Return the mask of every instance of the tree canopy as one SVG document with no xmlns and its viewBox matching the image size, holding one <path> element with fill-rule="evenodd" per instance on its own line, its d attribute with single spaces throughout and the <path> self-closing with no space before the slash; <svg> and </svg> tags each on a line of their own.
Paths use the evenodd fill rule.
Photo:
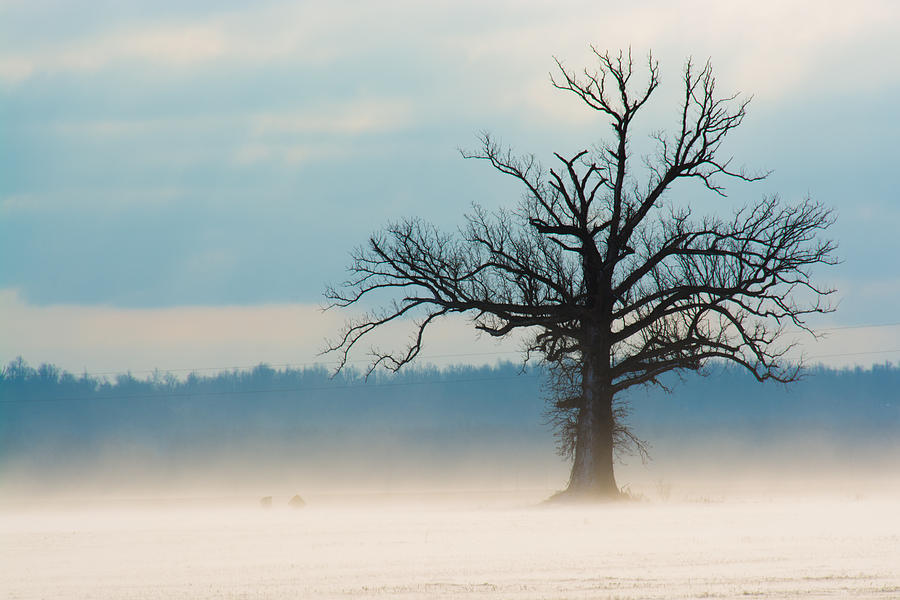
<svg viewBox="0 0 900 600">
<path fill-rule="evenodd" d="M 711 63 L 686 62 L 682 76 L 683 94 L 674 130 L 653 134 L 656 150 L 637 168 L 628 143 L 634 121 L 660 84 L 659 67 L 650 55 L 645 80 L 639 85 L 630 52 L 613 55 L 593 50 L 599 66 L 575 74 L 558 61 L 552 84 L 607 119 L 613 130 L 608 142 L 567 155 L 555 153 L 555 163 L 547 169 L 532 155 L 518 156 L 485 133 L 479 150 L 464 156 L 484 161 L 521 184 L 526 192 L 514 210 L 490 213 L 475 205 L 459 232 L 444 232 L 420 218 L 403 218 L 388 225 L 354 253 L 345 284 L 326 290 L 333 306 L 348 307 L 378 291 L 396 292 L 386 306 L 350 321 L 330 347 L 345 365 L 351 350 L 372 331 L 395 320 L 414 318 L 412 342 L 400 351 L 372 350 L 371 368 L 401 369 L 420 353 L 426 330 L 435 320 L 457 312 L 470 315 L 476 329 L 498 338 L 520 330 L 528 333 L 526 352 L 537 354 L 553 371 L 554 408 L 574 458 L 569 493 L 605 497 L 618 494 L 611 465 L 616 442 L 637 441 L 622 424 L 615 398 L 631 386 L 658 383 L 665 372 L 700 369 L 708 360 L 719 359 L 739 364 L 760 380 L 794 381 L 802 366 L 787 356 L 792 343 L 784 334 L 789 326 L 808 330 L 806 316 L 831 310 L 825 299 L 832 291 L 813 282 L 813 267 L 834 262 L 835 243 L 819 236 L 833 221 L 831 210 L 809 199 L 790 205 L 773 196 L 736 210 L 730 218 L 693 215 L 690 202 L 675 202 L 666 194 L 681 181 L 698 180 L 707 193 L 724 197 L 726 180 L 758 181 L 767 175 L 736 168 L 721 149 L 729 134 L 743 123 L 749 100 L 718 93 Z"/>
</svg>

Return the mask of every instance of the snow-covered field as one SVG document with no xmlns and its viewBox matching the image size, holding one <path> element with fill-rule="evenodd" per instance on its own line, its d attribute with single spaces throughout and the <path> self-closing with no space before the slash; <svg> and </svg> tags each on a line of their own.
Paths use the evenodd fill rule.
<svg viewBox="0 0 900 600">
<path fill-rule="evenodd" d="M 269 510 L 248 502 L 244 507 L 210 507 L 203 503 L 40 508 L 7 507 L 0 511 L 0 598 L 128 599 L 271 598 L 438 598 L 457 597 L 503 599 L 548 598 L 900 598 L 900 502 L 892 499 L 840 499 L 664 503 L 654 502 L 568 508 L 534 506 L 535 497 L 522 496 L 429 503 L 365 501 L 355 505 L 313 500 L 302 510 L 289 509 L 280 497 Z"/>
</svg>

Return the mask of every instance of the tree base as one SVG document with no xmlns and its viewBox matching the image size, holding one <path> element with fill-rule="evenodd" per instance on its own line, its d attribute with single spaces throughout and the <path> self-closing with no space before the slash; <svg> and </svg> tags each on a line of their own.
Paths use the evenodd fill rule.
<svg viewBox="0 0 900 600">
<path fill-rule="evenodd" d="M 581 490 L 577 491 L 568 489 L 557 492 L 542 502 L 545 505 L 597 504 L 614 502 L 629 501 L 635 500 L 632 496 L 617 489 L 606 491 L 585 491 Z"/>
</svg>

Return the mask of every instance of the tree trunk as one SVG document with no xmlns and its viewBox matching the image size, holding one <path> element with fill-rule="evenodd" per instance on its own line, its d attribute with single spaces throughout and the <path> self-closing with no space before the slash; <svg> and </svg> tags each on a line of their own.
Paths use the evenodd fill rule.
<svg viewBox="0 0 900 600">
<path fill-rule="evenodd" d="M 574 461 L 566 494 L 575 497 L 606 499 L 617 498 L 620 494 L 615 479 L 613 466 L 614 424 L 612 408 L 612 396 L 600 372 L 602 368 L 593 361 L 587 361 L 583 371 L 583 404 L 577 418 L 576 441 Z"/>
</svg>

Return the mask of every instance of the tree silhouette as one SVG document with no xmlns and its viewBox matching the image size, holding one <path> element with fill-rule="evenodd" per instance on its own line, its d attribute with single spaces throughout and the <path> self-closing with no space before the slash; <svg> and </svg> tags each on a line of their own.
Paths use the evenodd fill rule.
<svg viewBox="0 0 900 600">
<path fill-rule="evenodd" d="M 611 143 L 567 156 L 555 153 L 556 165 L 546 170 L 533 155 L 517 156 L 484 133 L 480 150 L 463 156 L 483 160 L 523 185 L 526 193 L 515 211 L 490 214 L 476 205 L 460 232 L 447 234 L 419 218 L 406 218 L 390 224 L 353 253 L 347 282 L 325 290 L 332 306 L 349 307 L 372 295 L 393 291 L 394 301 L 351 321 L 326 350 L 338 353 L 342 369 L 352 349 L 372 331 L 391 322 L 414 318 L 413 335 L 408 346 L 396 353 L 372 349 L 370 372 L 380 366 L 396 371 L 414 359 L 421 350 L 425 331 L 435 320 L 458 312 L 470 315 L 477 330 L 499 338 L 520 330 L 527 334 L 526 357 L 536 353 L 550 368 L 554 416 L 561 428 L 563 449 L 574 457 L 567 496 L 617 497 L 613 466 L 615 446 L 638 441 L 624 426 L 620 394 L 634 385 L 660 384 L 659 376 L 669 371 L 697 370 L 714 358 L 738 363 L 760 380 L 794 381 L 802 368 L 785 356 L 792 345 L 785 335 L 787 325 L 806 329 L 806 316 L 831 310 L 823 298 L 834 291 L 813 284 L 812 267 L 834 263 L 834 243 L 817 236 L 834 221 L 830 210 L 809 199 L 791 206 L 772 196 L 736 211 L 731 218 L 693 217 L 689 203 L 674 202 L 665 195 L 679 180 L 697 180 L 708 193 L 724 196 L 723 180 L 758 181 L 766 176 L 731 167 L 732 159 L 719 156 L 723 142 L 744 120 L 748 100 L 717 94 L 712 66 L 687 62 L 683 72 L 683 93 L 675 132 L 653 134 L 657 153 L 644 159 L 643 179 L 636 175 L 628 143 L 633 121 L 659 85 L 658 63 L 650 56 L 646 83 L 635 91 L 631 52 L 614 55 L 593 50 L 599 64 L 597 71 L 570 72 L 557 59 L 553 86 L 573 94 L 612 123 Z"/>
</svg>

